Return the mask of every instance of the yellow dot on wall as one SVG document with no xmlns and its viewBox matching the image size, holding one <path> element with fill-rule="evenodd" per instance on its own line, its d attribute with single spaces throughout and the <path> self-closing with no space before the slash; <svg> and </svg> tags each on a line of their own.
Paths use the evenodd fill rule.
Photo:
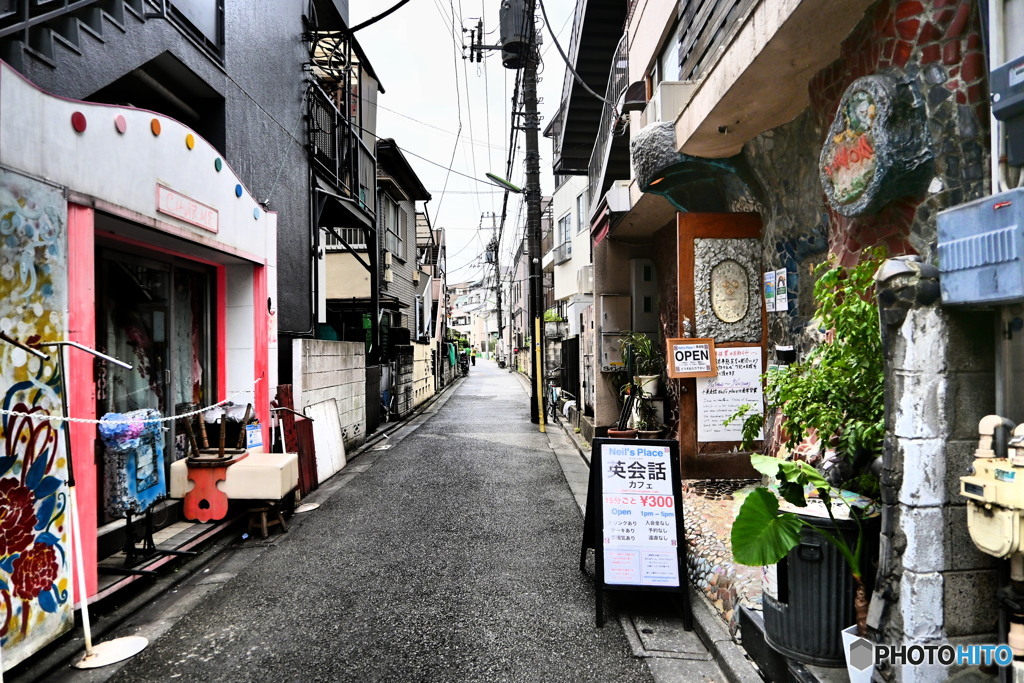
<svg viewBox="0 0 1024 683">
<path fill-rule="evenodd" d="M 190 150 L 194 149 L 195 143 L 195 139 L 193 134 L 190 133 L 186 135 L 185 140 L 186 147 Z"/>
</svg>

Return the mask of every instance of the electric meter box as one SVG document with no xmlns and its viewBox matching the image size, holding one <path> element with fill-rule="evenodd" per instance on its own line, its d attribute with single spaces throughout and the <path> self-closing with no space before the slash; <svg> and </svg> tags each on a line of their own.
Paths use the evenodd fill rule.
<svg viewBox="0 0 1024 683">
<path fill-rule="evenodd" d="M 987 197 L 940 212 L 937 218 L 938 244 L 941 296 L 944 304 L 996 304 L 1024 302 L 1024 209 L 1024 188 L 1018 188 L 1001 194 Z"/>
<path fill-rule="evenodd" d="M 1020 56 L 993 70 L 990 76 L 990 84 L 993 116 L 1005 123 L 1007 143 L 1007 157 L 1009 164 L 1015 166 L 1024 164 L 1024 56 Z"/>
</svg>

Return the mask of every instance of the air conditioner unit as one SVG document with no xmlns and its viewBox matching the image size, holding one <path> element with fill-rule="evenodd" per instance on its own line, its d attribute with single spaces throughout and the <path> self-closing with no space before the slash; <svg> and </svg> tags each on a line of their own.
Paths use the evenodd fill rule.
<svg viewBox="0 0 1024 683">
<path fill-rule="evenodd" d="M 642 126 L 660 122 L 674 122 L 681 112 L 688 104 L 700 81 L 663 81 L 657 87 L 643 112 L 641 119 Z"/>
<path fill-rule="evenodd" d="M 390 267 L 392 264 L 392 253 L 388 251 L 384 251 L 384 257 L 383 262 L 385 267 Z"/>
<path fill-rule="evenodd" d="M 412 275 L 412 280 L 413 284 L 417 284 L 417 286 L 420 282 L 421 276 L 421 271 L 417 270 L 415 270 Z"/>
<path fill-rule="evenodd" d="M 383 278 L 384 282 L 388 283 L 393 282 L 394 278 L 393 271 L 388 269 L 383 272 Z"/>
<path fill-rule="evenodd" d="M 591 294 L 593 291 L 593 265 L 588 265 L 580 269 L 577 273 L 577 293 L 582 294 Z"/>
</svg>

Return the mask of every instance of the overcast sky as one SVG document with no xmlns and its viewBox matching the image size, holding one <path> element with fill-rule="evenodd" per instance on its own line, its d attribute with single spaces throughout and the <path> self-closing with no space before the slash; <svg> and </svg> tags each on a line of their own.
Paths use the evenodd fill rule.
<svg viewBox="0 0 1024 683">
<path fill-rule="evenodd" d="M 492 236 L 490 212 L 500 217 L 503 192 L 485 180 L 486 171 L 504 177 L 508 155 L 511 101 L 516 72 L 502 67 L 499 50 L 487 51 L 481 64 L 462 59 L 471 40 L 468 31 L 484 18 L 484 44 L 498 44 L 498 0 L 413 0 L 389 16 L 355 34 L 386 92 L 379 96 L 377 136 L 394 139 L 433 198 L 425 205 L 433 226 L 447 229 L 449 283 L 481 278 L 483 247 Z M 542 28 L 542 62 L 539 85 L 541 133 L 557 111 L 566 67 L 546 28 Z M 545 0 L 544 5 L 563 49 L 568 53 L 575 0 Z M 349 25 L 355 25 L 392 7 L 395 0 L 351 0 Z M 526 222 L 519 195 L 510 195 L 503 243 L 512 244 L 511 235 Z M 542 193 L 548 196 L 553 190 L 550 140 L 539 135 Z M 525 184 L 523 157 L 524 133 L 519 131 L 513 174 L 509 180 L 521 187 Z M 543 19 L 538 5 L 537 17 Z"/>
</svg>

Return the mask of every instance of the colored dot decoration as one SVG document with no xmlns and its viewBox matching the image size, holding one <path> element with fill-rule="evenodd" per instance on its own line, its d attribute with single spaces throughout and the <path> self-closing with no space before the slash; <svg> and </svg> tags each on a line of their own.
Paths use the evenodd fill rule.
<svg viewBox="0 0 1024 683">
<path fill-rule="evenodd" d="M 78 133 L 83 133 L 87 127 L 87 119 L 83 113 L 76 111 L 71 114 L 71 126 Z M 114 119 L 114 126 L 117 133 L 124 134 L 127 129 L 127 119 L 122 115 L 117 115 Z M 150 130 L 154 136 L 159 136 L 163 130 L 159 119 L 153 118 L 150 122 Z M 195 148 L 195 135 L 189 132 L 185 137 L 185 146 L 191 151 Z M 225 166 L 222 157 L 215 157 L 214 166 L 216 172 L 221 172 Z M 235 184 L 235 196 L 241 199 L 245 191 L 241 184 Z M 252 211 L 253 220 L 258 220 L 261 215 L 260 207 L 255 207 Z"/>
</svg>

